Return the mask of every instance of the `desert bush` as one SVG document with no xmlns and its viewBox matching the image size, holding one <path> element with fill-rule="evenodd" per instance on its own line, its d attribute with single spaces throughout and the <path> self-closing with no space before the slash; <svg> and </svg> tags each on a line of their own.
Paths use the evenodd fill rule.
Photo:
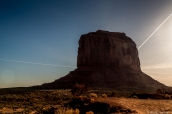
<svg viewBox="0 0 172 114">
<path fill-rule="evenodd" d="M 86 114 L 95 114 L 91 111 L 87 111 L 89 112 L 86 112 Z"/>
<path fill-rule="evenodd" d="M 118 93 L 112 92 L 111 92 L 107 94 L 107 97 L 116 97 L 117 95 L 116 94 Z"/>
<path fill-rule="evenodd" d="M 68 111 L 67 109 L 66 114 L 79 114 L 80 113 L 79 109 L 74 109 L 76 110 L 71 109 L 69 110 Z"/>
<path fill-rule="evenodd" d="M 81 96 L 81 95 L 77 97 L 79 99 L 84 100 L 88 97 L 86 96 Z"/>
<path fill-rule="evenodd" d="M 38 112 L 42 110 L 43 109 L 43 105 L 42 104 L 38 104 L 34 106 L 34 110 L 38 111 Z"/>
<path fill-rule="evenodd" d="M 171 99 L 171 96 L 167 94 L 165 94 L 164 97 L 166 99 Z"/>
<path fill-rule="evenodd" d="M 79 109 L 75 109 L 73 113 L 74 114 L 79 114 L 80 113 Z"/>
<path fill-rule="evenodd" d="M 92 98 L 90 98 L 90 102 L 93 103 L 94 103 L 94 99 Z"/>
<path fill-rule="evenodd" d="M 79 96 L 87 92 L 88 89 L 87 88 L 85 85 L 76 83 L 73 87 L 72 86 L 71 93 L 75 96 Z"/>
<path fill-rule="evenodd" d="M 93 93 L 90 93 L 90 97 L 94 97 L 97 98 L 97 94 Z"/>
<path fill-rule="evenodd" d="M 69 105 L 69 107 L 74 109 L 75 108 L 82 106 L 85 104 L 85 101 L 79 98 L 74 98 L 64 106 L 68 107 Z"/>
<path fill-rule="evenodd" d="M 102 94 L 102 98 L 107 98 L 107 94 Z"/>
<path fill-rule="evenodd" d="M 73 114 L 73 109 L 69 109 L 71 110 L 67 110 L 66 113 L 67 114 Z"/>
<path fill-rule="evenodd" d="M 134 98 L 138 99 L 139 98 L 135 95 L 131 97 Z"/>
<path fill-rule="evenodd" d="M 56 114 L 56 113 L 58 109 L 53 107 L 51 107 L 46 109 L 44 108 L 41 113 L 44 114 Z"/>
<path fill-rule="evenodd" d="M 94 103 L 94 101 L 93 97 L 81 96 L 77 96 L 79 97 L 74 97 L 71 99 L 72 100 L 63 105 L 66 107 L 69 107 L 75 109 L 81 107 L 85 105 L 87 105 L 91 103 Z"/>
</svg>

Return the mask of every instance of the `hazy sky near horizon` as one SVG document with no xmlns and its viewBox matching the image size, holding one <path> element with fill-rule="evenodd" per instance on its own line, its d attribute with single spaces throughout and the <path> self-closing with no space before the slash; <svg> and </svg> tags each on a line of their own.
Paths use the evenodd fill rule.
<svg viewBox="0 0 172 114">
<path fill-rule="evenodd" d="M 93 32 L 99 29 L 117 32 L 123 32 L 135 41 L 138 47 L 142 44 L 155 29 L 172 13 L 172 0 L 84 0 L 86 1 L 80 0 L 0 0 L 0 88 L 38 85 L 47 82 L 51 82 L 67 74 L 76 68 L 65 67 L 49 66 L 37 64 L 30 64 L 6 61 L 1 59 L 40 63 L 47 64 L 55 64 L 76 67 L 77 59 L 77 55 L 78 41 L 81 35 L 89 32 Z M 170 17 L 161 27 L 139 50 L 142 71 L 149 75 L 155 79 L 169 86 L 172 86 L 172 44 L 172 17 Z"/>
</svg>

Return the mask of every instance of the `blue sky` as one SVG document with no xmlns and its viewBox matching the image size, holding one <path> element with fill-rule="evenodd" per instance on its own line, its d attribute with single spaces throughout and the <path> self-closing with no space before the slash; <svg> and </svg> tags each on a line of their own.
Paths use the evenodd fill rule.
<svg viewBox="0 0 172 114">
<path fill-rule="evenodd" d="M 134 40 L 139 47 L 156 28 L 172 13 L 172 0 L 87 0 L 83 1 L 79 0 L 0 0 L 0 59 L 34 62 L 48 64 L 56 64 L 76 67 L 78 42 L 81 35 L 89 32 L 93 32 L 99 29 L 118 32 L 123 32 Z M 172 48 L 171 44 L 172 40 L 172 16 L 164 24 L 139 50 L 139 54 L 142 70 L 157 80 L 164 83 L 164 84 L 172 86 L 170 80 L 172 80 Z M 59 67 L 11 62 L 0 60 L 0 87 L 12 87 L 25 86 L 38 85 L 46 82 L 50 82 L 63 76 L 64 76 L 74 69 L 69 67 Z"/>
</svg>

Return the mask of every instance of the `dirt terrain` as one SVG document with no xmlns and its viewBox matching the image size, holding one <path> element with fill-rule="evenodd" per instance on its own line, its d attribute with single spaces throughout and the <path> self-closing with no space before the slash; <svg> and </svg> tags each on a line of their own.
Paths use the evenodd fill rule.
<svg viewBox="0 0 172 114">
<path fill-rule="evenodd" d="M 65 107 L 64 103 L 65 104 L 72 101 L 73 97 L 69 90 L 50 90 L 46 91 L 27 91 L 19 92 L 15 91 L 11 92 L 7 92 L 10 94 L 6 94 L 5 92 L 1 92 L 0 95 L 0 113 L 13 113 L 24 114 L 22 113 L 29 114 L 45 114 L 44 112 L 48 111 L 53 109 L 55 113 L 48 113 L 51 114 L 65 114 L 65 112 L 71 107 Z M 154 99 L 146 99 L 128 98 L 115 94 L 114 97 L 110 97 L 102 98 L 101 94 L 103 93 L 96 91 L 91 91 L 86 95 L 88 99 L 89 97 L 90 92 L 97 92 L 98 97 L 97 98 L 95 97 L 91 99 L 94 99 L 90 105 L 89 109 L 97 110 L 102 109 L 108 110 L 115 109 L 116 113 L 117 111 L 118 108 L 121 114 L 129 112 L 127 113 L 147 114 L 172 114 L 172 100 L 170 99 L 162 99 L 158 100 Z M 91 107 L 94 107 L 98 109 L 94 109 Z M 84 113 L 83 112 L 79 114 L 86 114 Z M 104 106 L 108 106 L 105 109 Z M 82 108 L 80 109 L 84 108 L 86 107 L 80 107 Z M 89 104 L 87 107 L 88 108 Z"/>
<path fill-rule="evenodd" d="M 105 102 L 112 105 L 115 104 L 117 104 L 122 106 L 128 109 L 130 109 L 134 110 L 139 114 L 172 114 L 172 100 L 162 100 L 146 99 L 142 99 L 126 98 L 121 98 L 110 97 L 106 98 L 98 98 L 94 100 L 97 101 Z"/>
</svg>

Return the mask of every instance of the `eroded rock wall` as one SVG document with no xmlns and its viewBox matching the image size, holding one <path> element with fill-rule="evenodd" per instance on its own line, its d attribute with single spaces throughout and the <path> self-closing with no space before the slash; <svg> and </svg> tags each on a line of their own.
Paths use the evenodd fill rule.
<svg viewBox="0 0 172 114">
<path fill-rule="evenodd" d="M 89 34 L 82 35 L 79 41 L 78 55 L 77 60 L 77 66 L 78 68 L 83 67 L 128 67 L 134 70 L 140 70 L 140 63 L 138 55 L 138 53 L 135 42 L 130 38 L 125 35 L 125 33 L 111 32 L 98 30 L 97 32 L 87 33 Z"/>
</svg>

